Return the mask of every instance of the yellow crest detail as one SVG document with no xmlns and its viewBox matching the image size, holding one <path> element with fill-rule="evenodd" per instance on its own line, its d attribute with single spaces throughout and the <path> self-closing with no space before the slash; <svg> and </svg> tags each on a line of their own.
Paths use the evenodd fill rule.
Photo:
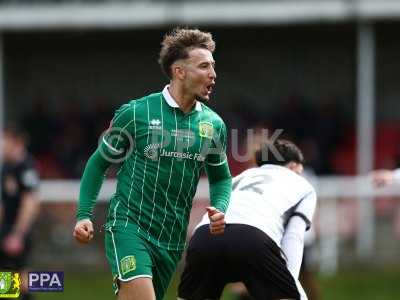
<svg viewBox="0 0 400 300">
<path fill-rule="evenodd" d="M 127 256 L 123 258 L 122 258 L 120 263 L 121 267 L 121 271 L 123 275 L 131 271 L 134 271 L 136 268 L 136 260 L 134 256 Z"/>
<path fill-rule="evenodd" d="M 15 272 L 0 272 L 0 298 L 18 298 L 20 294 L 20 289 L 21 281 L 19 273 Z"/>
<path fill-rule="evenodd" d="M 202 137 L 211 139 L 213 136 L 213 124 L 209 122 L 200 122 L 199 125 L 199 135 Z"/>
</svg>

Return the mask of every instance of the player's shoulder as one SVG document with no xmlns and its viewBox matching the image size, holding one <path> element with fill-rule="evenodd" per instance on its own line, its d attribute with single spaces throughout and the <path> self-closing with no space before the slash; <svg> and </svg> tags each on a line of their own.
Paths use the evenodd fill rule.
<svg viewBox="0 0 400 300">
<path fill-rule="evenodd" d="M 303 176 L 296 174 L 294 174 L 298 177 L 299 183 L 303 185 L 308 191 L 313 193 L 315 194 L 316 192 L 314 187 L 308 179 Z"/>
<path fill-rule="evenodd" d="M 289 170 L 293 179 L 293 183 L 296 188 L 305 195 L 313 195 L 313 198 L 317 197 L 316 196 L 316 191 L 314 187 L 309 180 L 305 177 L 294 172 Z"/>
<path fill-rule="evenodd" d="M 298 186 L 311 191 L 312 190 L 314 190 L 314 188 L 310 182 L 306 177 L 295 172 L 286 167 L 282 166 L 279 166 L 281 171 L 285 172 L 284 177 L 285 178 L 289 180 L 289 177 L 291 181 Z"/>
<path fill-rule="evenodd" d="M 315 193 L 315 190 L 312 184 L 304 176 L 300 175 L 286 167 L 278 165 L 267 164 L 260 167 L 256 168 L 262 170 L 269 175 L 278 179 L 286 182 L 290 182 L 290 184 L 294 190 L 301 191 L 308 193 Z"/>
<path fill-rule="evenodd" d="M 154 92 L 156 93 L 151 93 L 133 101 L 138 101 L 138 103 L 142 103 L 151 104 L 157 101 L 157 104 L 162 98 L 162 92 Z"/>
<path fill-rule="evenodd" d="M 156 105 L 158 107 L 160 104 L 160 99 L 162 99 L 162 93 L 160 92 L 155 92 L 157 93 L 152 93 L 144 96 L 140 98 L 131 100 L 130 103 L 131 107 L 132 107 L 136 110 L 144 110 L 147 112 L 148 109 L 152 110 L 152 106 Z"/>
<path fill-rule="evenodd" d="M 124 113 L 128 111 L 132 112 L 133 113 L 138 110 L 142 109 L 146 109 L 147 111 L 147 106 L 153 102 L 160 97 L 161 93 L 151 93 L 153 94 L 146 95 L 142 97 L 128 100 L 127 102 L 123 104 L 117 109 L 117 113 Z"/>
<path fill-rule="evenodd" d="M 241 177 L 257 175 L 259 172 L 260 174 L 261 169 L 258 167 L 251 167 L 253 168 L 249 168 L 243 171 L 234 178 L 238 177 Z"/>
<path fill-rule="evenodd" d="M 20 163 L 18 170 L 19 175 L 23 184 L 26 186 L 33 187 L 31 188 L 36 187 L 39 183 L 39 175 L 35 159 L 29 154 L 27 154 L 23 160 Z"/>
<path fill-rule="evenodd" d="M 161 93 L 152 93 L 139 98 L 135 98 L 128 101 L 130 102 L 126 103 L 131 107 L 136 107 L 145 106 L 147 105 L 154 100 L 159 98 Z"/>
<path fill-rule="evenodd" d="M 206 105 L 200 101 L 201 105 L 203 116 L 207 121 L 212 123 L 216 126 L 219 127 L 226 127 L 225 123 L 223 120 L 216 112 Z"/>
</svg>

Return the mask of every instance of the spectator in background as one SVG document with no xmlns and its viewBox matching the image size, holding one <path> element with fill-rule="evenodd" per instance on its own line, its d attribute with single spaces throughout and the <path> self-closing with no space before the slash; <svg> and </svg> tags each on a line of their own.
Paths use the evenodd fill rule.
<svg viewBox="0 0 400 300">
<path fill-rule="evenodd" d="M 37 164 L 36 166 L 42 178 L 56 178 L 65 177 L 62 171 L 59 163 L 56 159 L 55 154 L 58 152 L 54 150 L 57 145 L 56 141 L 59 137 L 61 133 L 61 123 L 53 116 L 57 115 L 51 110 L 51 106 L 47 96 L 43 96 L 41 93 L 32 99 L 31 109 L 27 108 L 21 122 L 22 127 L 26 130 L 26 132 L 30 139 L 28 150 L 34 155 Z"/>
<path fill-rule="evenodd" d="M 73 95 L 61 100 L 55 107 L 51 106 L 44 96 L 34 98 L 32 108 L 26 112 L 22 120 L 23 125 L 31 139 L 29 146 L 29 150 L 34 155 L 37 162 L 37 166 L 42 178 L 79 178 L 84 168 L 87 157 L 95 150 L 94 146 L 98 144 L 98 138 L 109 123 L 109 116 L 112 111 L 112 109 L 105 99 L 96 97 L 91 100 L 89 109 L 81 105 L 80 99 Z"/>
<path fill-rule="evenodd" d="M 398 168 L 394 170 L 381 169 L 383 170 L 376 170 L 371 173 L 374 185 L 378 187 L 383 187 L 391 184 L 395 181 L 400 181 L 400 168 Z"/>
<path fill-rule="evenodd" d="M 49 109 L 49 101 L 45 97 L 41 96 L 36 96 L 32 101 L 32 110 L 26 109 L 30 112 L 24 111 L 25 114 L 22 121 L 22 127 L 26 129 L 28 135 L 32 138 L 29 147 L 30 151 L 35 154 L 35 157 L 48 155 L 51 150 L 50 146 L 52 141 L 59 131 L 59 125 L 51 113 Z"/>
<path fill-rule="evenodd" d="M 21 272 L 22 282 L 21 289 L 22 295 L 22 299 L 32 299 L 27 292 L 27 277 L 26 270 L 28 257 L 31 247 L 31 239 L 32 225 L 36 218 L 39 207 L 39 200 L 36 192 L 39 184 L 39 177 L 34 165 L 33 159 L 26 150 L 26 137 L 19 128 L 10 126 L 5 128 L 3 138 L 3 164 L 1 176 L 2 190 L 2 204 L 0 212 L 0 270 L 9 270 Z"/>
<path fill-rule="evenodd" d="M 397 168 L 393 170 L 384 169 L 371 171 L 371 174 L 374 186 L 379 187 L 384 187 L 392 184 L 396 182 L 400 184 L 400 168 Z M 394 234 L 397 239 L 399 239 L 400 237 L 400 208 L 398 205 L 397 207 L 394 211 L 393 222 L 394 222 L 393 227 L 394 225 Z"/>
<path fill-rule="evenodd" d="M 294 141 L 302 148 L 307 158 L 308 165 L 312 167 L 318 175 L 325 174 L 331 174 L 336 170 L 332 163 L 332 158 L 335 152 L 342 142 L 344 134 L 345 122 L 343 115 L 343 111 L 336 100 L 328 97 L 319 99 L 312 105 L 312 100 L 296 94 L 292 95 L 283 100 L 281 105 L 272 118 L 272 124 L 275 129 L 283 128 L 285 137 Z"/>
</svg>

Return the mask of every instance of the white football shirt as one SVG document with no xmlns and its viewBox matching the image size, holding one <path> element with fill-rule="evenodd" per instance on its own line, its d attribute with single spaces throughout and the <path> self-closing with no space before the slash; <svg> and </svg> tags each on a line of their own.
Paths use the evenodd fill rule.
<svg viewBox="0 0 400 300">
<path fill-rule="evenodd" d="M 393 177 L 395 181 L 400 181 L 400 168 L 398 168 L 394 170 L 393 173 Z"/>
<path fill-rule="evenodd" d="M 303 177 L 283 166 L 269 164 L 265 164 L 260 167 L 248 169 L 233 179 L 233 189 L 229 205 L 225 215 L 225 220 L 227 224 L 246 224 L 258 228 L 267 234 L 280 247 L 286 224 L 290 218 L 295 215 L 300 216 L 307 223 L 307 229 L 309 229 L 316 206 L 316 192 L 310 183 Z M 196 228 L 210 222 L 206 213 Z"/>
</svg>

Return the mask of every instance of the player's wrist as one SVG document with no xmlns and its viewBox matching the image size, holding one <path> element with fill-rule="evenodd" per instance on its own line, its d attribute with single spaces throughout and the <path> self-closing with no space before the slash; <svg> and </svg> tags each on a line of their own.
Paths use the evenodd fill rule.
<svg viewBox="0 0 400 300">
<path fill-rule="evenodd" d="M 92 220 L 88 217 L 83 217 L 85 218 L 80 218 L 76 219 L 79 221 L 83 221 L 88 220 L 86 221 L 90 221 Z"/>
<path fill-rule="evenodd" d="M 89 221 L 92 222 L 90 217 L 88 216 L 79 216 L 76 218 L 77 222 L 85 221 Z"/>
<path fill-rule="evenodd" d="M 224 214 L 225 213 L 223 209 L 217 206 L 214 208 L 216 209 L 216 213 L 220 213 Z"/>
</svg>

